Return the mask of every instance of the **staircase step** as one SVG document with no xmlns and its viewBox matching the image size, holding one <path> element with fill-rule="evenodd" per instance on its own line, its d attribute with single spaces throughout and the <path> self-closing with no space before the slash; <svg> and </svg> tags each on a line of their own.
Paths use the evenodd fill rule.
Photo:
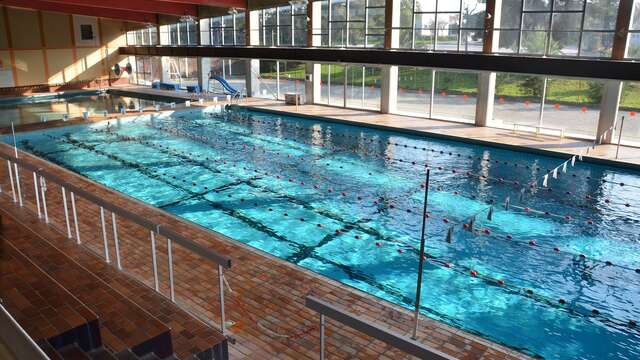
<svg viewBox="0 0 640 360">
<path fill-rule="evenodd" d="M 62 358 L 66 360 L 91 360 L 89 356 L 78 346 L 74 344 L 75 345 L 69 345 L 57 350 L 57 351 Z"/>
<path fill-rule="evenodd" d="M 98 315 L 100 322 L 99 327 L 103 345 L 116 354 L 131 348 L 136 355 L 143 355 L 152 352 L 162 358 L 170 356 L 173 352 L 170 329 L 156 318 L 117 291 L 80 264 L 45 240 L 41 231 L 36 232 L 32 229 L 44 226 L 34 216 L 24 217 L 17 218 L 2 217 L 2 229 L 1 238 L 12 245 L 52 277 L 67 290 Z M 102 263 L 100 259 L 94 257 L 94 264 Z M 74 251 L 84 251 L 74 245 Z M 126 276 L 116 272 L 112 275 Z M 50 231 L 45 225 L 44 232 Z"/>
<path fill-rule="evenodd" d="M 5 306 L 32 338 L 38 343 L 51 343 L 53 348 L 59 348 L 71 344 L 78 343 L 83 349 L 88 350 L 101 346 L 101 341 L 98 329 L 98 316 L 65 289 L 50 276 L 32 262 L 12 245 L 6 241 L 0 241 L 0 296 Z"/>
<path fill-rule="evenodd" d="M 108 350 L 104 348 L 100 348 L 91 351 L 88 354 L 91 360 L 117 360 L 117 357 Z"/>
</svg>

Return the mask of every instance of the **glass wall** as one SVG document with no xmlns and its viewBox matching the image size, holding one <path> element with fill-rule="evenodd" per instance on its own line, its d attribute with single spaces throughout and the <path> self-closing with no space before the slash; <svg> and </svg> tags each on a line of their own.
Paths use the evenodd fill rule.
<svg viewBox="0 0 640 360">
<path fill-rule="evenodd" d="M 290 93 L 305 94 L 305 64 L 300 62 L 282 61 L 278 61 L 278 99 L 284 99 L 286 93 Z"/>
<path fill-rule="evenodd" d="M 493 118 L 493 126 L 506 127 L 512 127 L 513 124 L 523 125 L 529 127 L 536 127 L 541 126 L 541 107 L 544 89 L 545 89 L 545 77 L 541 76 L 501 73 L 497 73 L 496 76 Z"/>
<path fill-rule="evenodd" d="M 126 37 L 127 45 L 158 45 L 158 38 L 157 27 L 153 26 L 136 30 L 128 31 Z"/>
<path fill-rule="evenodd" d="M 155 81 L 160 81 L 162 77 L 162 69 L 160 57 L 144 56 L 130 56 L 128 61 L 132 66 L 133 75 L 129 77 L 129 82 L 134 84 L 150 86 Z"/>
<path fill-rule="evenodd" d="M 307 45 L 307 4 L 302 2 L 293 2 L 287 5 L 253 11 L 252 13 L 258 13 L 258 26 L 256 30 L 252 32 L 251 36 L 258 36 L 260 46 L 290 46 L 303 47 Z"/>
<path fill-rule="evenodd" d="M 596 57 L 610 57 L 613 43 L 619 0 L 504 0 L 496 11 L 494 39 L 495 52 L 514 53 L 540 55 Z"/>
<path fill-rule="evenodd" d="M 433 118 L 473 123 L 475 122 L 476 100 L 478 85 L 478 75 L 474 73 L 464 72 L 435 71 L 434 91 L 432 116 Z"/>
<path fill-rule="evenodd" d="M 617 121 L 618 131 L 622 131 L 621 143 L 630 145 L 640 146 L 640 116 L 638 115 L 640 112 L 640 82 L 624 82 Z M 618 133 L 616 133 L 614 142 L 617 142 L 618 138 Z M 622 119 L 624 116 L 624 124 L 622 124 Z"/>
<path fill-rule="evenodd" d="M 383 47 L 385 30 L 385 0 L 319 0 L 321 12 L 320 24 L 314 24 L 313 35 L 321 38 L 319 46 L 340 47 Z"/>
<path fill-rule="evenodd" d="M 393 36 L 397 38 L 398 48 L 451 51 L 482 51 L 484 22 L 486 7 L 486 1 L 482 0 L 416 0 L 412 1 L 402 0 L 400 4 L 400 14 L 399 25 L 393 29 Z"/>
<path fill-rule="evenodd" d="M 520 125 L 519 129 L 532 131 L 536 128 L 540 128 L 541 133 L 551 133 L 557 135 L 562 131 L 568 135 L 589 138 L 595 138 L 599 116 L 599 112 L 602 95 L 603 83 L 599 81 L 553 78 L 538 76 L 501 73 L 496 75 L 496 94 L 494 100 L 494 108 L 492 126 L 513 128 L 513 124 Z"/>
<path fill-rule="evenodd" d="M 349 65 L 321 64 L 320 96 L 317 102 L 323 104 L 342 107 L 376 110 L 380 110 L 382 73 L 380 68 L 376 67 L 357 65 Z"/>
<path fill-rule="evenodd" d="M 632 8 L 631 23 L 629 29 L 626 57 L 634 59 L 640 59 L 640 0 L 634 0 L 633 10 Z"/>
<path fill-rule="evenodd" d="M 160 45 L 172 45 L 176 46 L 189 45 L 197 45 L 198 39 L 197 40 L 198 32 L 197 28 L 199 23 L 186 21 L 188 22 L 182 22 L 175 24 L 164 25 L 160 26 Z"/>
<path fill-rule="evenodd" d="M 162 82 L 176 84 L 182 89 L 184 89 L 188 86 L 198 85 L 198 64 L 197 66 L 198 59 L 190 57 L 162 57 Z"/>
<path fill-rule="evenodd" d="M 260 60 L 258 86 L 258 92 L 256 96 L 264 98 L 284 100 L 286 93 L 290 93 L 305 94 L 305 64 L 300 62 L 282 61 Z"/>
<path fill-rule="evenodd" d="M 318 103 L 342 107 L 345 106 L 345 82 L 344 84 L 345 69 L 345 65 L 329 64 L 322 64 L 321 67 L 320 94 L 321 93 Z"/>
<path fill-rule="evenodd" d="M 209 78 L 215 75 L 223 78 L 235 89 L 244 94 L 246 94 L 246 64 L 247 60 L 214 58 L 208 58 L 209 68 Z M 215 93 L 225 93 L 225 92 L 221 85 L 216 80 L 210 80 L 208 84 L 206 84 L 204 90 Z"/>
<path fill-rule="evenodd" d="M 398 81 L 396 113 L 424 117 L 431 117 L 431 102 L 433 82 L 433 70 L 425 68 L 403 67 L 398 67 Z"/>
<path fill-rule="evenodd" d="M 203 19 L 200 20 L 201 42 L 202 45 L 222 46 L 240 46 L 245 45 L 245 12 L 235 12 L 227 15 Z"/>
</svg>

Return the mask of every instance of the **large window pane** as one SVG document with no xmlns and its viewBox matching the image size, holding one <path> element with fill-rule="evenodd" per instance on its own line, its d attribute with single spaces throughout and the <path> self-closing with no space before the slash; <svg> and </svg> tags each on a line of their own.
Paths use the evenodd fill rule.
<svg viewBox="0 0 640 360">
<path fill-rule="evenodd" d="M 285 99 L 285 94 L 290 93 L 304 94 L 305 85 L 304 81 L 305 75 L 305 64 L 298 62 L 290 62 L 278 61 L 279 69 L 279 83 L 278 90 L 279 88 L 278 99 Z"/>
<path fill-rule="evenodd" d="M 595 137 L 599 113 L 599 109 L 602 96 L 602 83 L 597 81 L 583 80 L 555 79 L 549 79 L 547 83 L 546 95 L 542 125 L 544 127 L 555 129 L 563 129 L 568 134 L 589 137 Z"/>
<path fill-rule="evenodd" d="M 277 87 L 277 61 L 260 60 L 259 69 L 260 78 L 258 82 L 258 93 L 254 95 L 258 97 L 273 99 L 277 97 L 278 92 Z"/>
<path fill-rule="evenodd" d="M 610 57 L 612 52 L 613 40 L 614 34 L 610 32 L 584 32 L 582 36 L 581 53 L 582 56 L 593 57 Z"/>
<path fill-rule="evenodd" d="M 514 124 L 533 127 L 539 126 L 540 114 L 540 107 L 544 86 L 544 77 L 540 76 L 536 76 L 502 73 L 498 73 L 496 79 L 493 118 L 492 125 L 502 127 L 510 127 Z"/>
<path fill-rule="evenodd" d="M 617 123 L 618 131 L 622 130 L 622 143 L 636 146 L 640 146 L 640 114 L 640 88 L 640 82 L 624 82 Z M 625 118 L 624 124 L 622 124 L 622 118 Z M 616 133 L 616 140 L 618 135 Z"/>
<path fill-rule="evenodd" d="M 401 114 L 404 114 L 423 117 L 430 117 L 429 109 L 430 109 L 432 78 L 432 70 L 424 68 L 399 67 L 398 72 L 398 79 L 397 100 L 396 111 Z"/>
<path fill-rule="evenodd" d="M 476 100 L 477 90 L 477 74 L 462 72 L 457 72 L 437 71 L 436 75 L 434 92 L 435 96 L 433 100 L 433 112 L 432 117 L 456 121 L 472 123 L 475 121 Z"/>
</svg>

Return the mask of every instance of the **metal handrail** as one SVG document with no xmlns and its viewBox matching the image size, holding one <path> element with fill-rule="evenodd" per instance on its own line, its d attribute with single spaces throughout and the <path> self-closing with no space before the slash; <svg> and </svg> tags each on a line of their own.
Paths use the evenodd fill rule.
<svg viewBox="0 0 640 360">
<path fill-rule="evenodd" d="M 58 176 L 42 168 L 40 168 L 22 159 L 0 152 L 0 157 L 17 164 L 25 169 L 36 173 L 74 193 L 92 202 L 101 207 L 119 215 L 140 225 L 151 231 L 159 232 L 159 234 L 169 238 L 202 257 L 224 267 L 226 269 L 231 268 L 231 259 L 225 256 L 204 247 L 192 241 L 165 227 L 167 225 L 154 223 L 130 211 L 113 204 L 93 194 L 62 179 Z"/>
<path fill-rule="evenodd" d="M 10 346 L 13 354 L 19 359 L 49 360 L 50 359 L 13 317 L 3 305 L 0 299 L 0 342 Z"/>
<path fill-rule="evenodd" d="M 372 322 L 352 314 L 346 310 L 312 296 L 307 296 L 305 300 L 306 307 L 312 309 L 320 314 L 320 359 L 324 360 L 325 356 L 324 344 L 325 340 L 324 332 L 325 324 L 325 315 L 337 321 L 354 329 L 401 350 L 410 355 L 415 356 L 421 359 L 436 360 L 454 360 L 455 358 L 398 333 L 384 328 Z"/>
<path fill-rule="evenodd" d="M 117 231 L 117 220 L 116 215 L 131 221 L 143 227 L 149 231 L 152 251 L 152 260 L 154 283 L 154 290 L 164 296 L 159 287 L 159 274 L 157 265 L 156 244 L 155 234 L 166 236 L 169 278 L 170 300 L 176 303 L 173 270 L 172 243 L 177 243 L 187 250 L 207 260 L 217 264 L 220 308 L 220 331 L 226 336 L 225 308 L 224 299 L 224 270 L 231 268 L 231 259 L 212 250 L 206 248 L 168 228 L 165 224 L 157 224 L 101 198 L 64 180 L 58 176 L 46 170 L 17 157 L 18 152 L 14 145 L 15 156 L 0 151 L 0 158 L 7 160 L 12 194 L 14 203 L 19 201 L 20 208 L 24 206 L 19 178 L 18 166 L 33 173 L 35 191 L 34 192 L 38 218 L 44 217 L 45 223 L 49 223 L 46 199 L 46 185 L 45 180 L 58 184 L 61 188 L 64 213 L 68 238 L 73 239 L 72 224 L 68 208 L 66 193 L 70 192 L 73 225 L 75 232 L 76 244 L 81 244 L 80 234 L 75 199 L 76 194 L 100 207 L 100 219 L 104 249 L 105 262 L 110 263 L 104 208 L 111 212 L 112 234 L 115 247 L 116 262 L 118 270 L 122 270 Z M 14 185 L 14 171 L 16 176 Z M 16 169 L 12 171 L 12 165 Z"/>
</svg>

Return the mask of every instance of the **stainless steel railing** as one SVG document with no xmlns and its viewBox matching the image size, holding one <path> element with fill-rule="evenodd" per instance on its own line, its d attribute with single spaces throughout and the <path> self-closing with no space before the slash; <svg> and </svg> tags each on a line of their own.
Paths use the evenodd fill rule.
<svg viewBox="0 0 640 360">
<path fill-rule="evenodd" d="M 311 309 L 320 314 L 320 359 L 325 360 L 325 316 L 339 322 L 365 334 L 401 350 L 410 355 L 415 356 L 421 359 L 436 360 L 454 360 L 455 358 L 416 341 L 408 337 L 388 329 L 386 329 L 372 322 L 352 314 L 346 310 L 319 299 L 312 296 L 307 296 L 305 300 L 306 307 Z"/>
<path fill-rule="evenodd" d="M 220 330 L 226 336 L 225 317 L 224 271 L 232 267 L 230 258 L 204 247 L 172 230 L 165 224 L 158 224 L 108 201 L 68 182 L 56 175 L 15 156 L 0 152 L 0 158 L 6 159 L 11 190 L 11 199 L 22 208 L 26 209 L 24 198 L 27 194 L 23 192 L 20 179 L 22 171 L 32 172 L 34 185 L 33 197 L 38 218 L 49 225 L 50 221 L 48 209 L 52 204 L 47 205 L 47 183 L 54 183 L 60 186 L 65 229 L 67 238 L 75 240 L 76 244 L 82 244 L 79 220 L 79 214 L 76 204 L 79 197 L 99 207 L 100 211 L 100 228 L 103 244 L 104 258 L 107 263 L 111 263 L 105 214 L 105 210 L 111 212 L 111 228 L 115 250 L 116 266 L 119 270 L 123 270 L 118 233 L 118 218 L 125 219 L 140 226 L 149 231 L 151 250 L 151 259 L 153 275 L 153 287 L 156 292 L 166 297 L 164 293 L 160 291 L 160 284 L 158 267 L 156 235 L 161 235 L 167 239 L 167 264 L 169 280 L 169 299 L 176 304 L 174 271 L 173 248 L 174 243 L 205 260 L 217 265 L 219 294 Z M 0 192 L 7 193 L 1 187 Z M 71 208 L 69 212 L 69 197 Z"/>
<path fill-rule="evenodd" d="M 11 315 L 2 304 L 0 299 L 0 343 L 10 346 L 12 354 L 18 359 L 48 360 L 50 359 L 28 334 Z"/>
</svg>

